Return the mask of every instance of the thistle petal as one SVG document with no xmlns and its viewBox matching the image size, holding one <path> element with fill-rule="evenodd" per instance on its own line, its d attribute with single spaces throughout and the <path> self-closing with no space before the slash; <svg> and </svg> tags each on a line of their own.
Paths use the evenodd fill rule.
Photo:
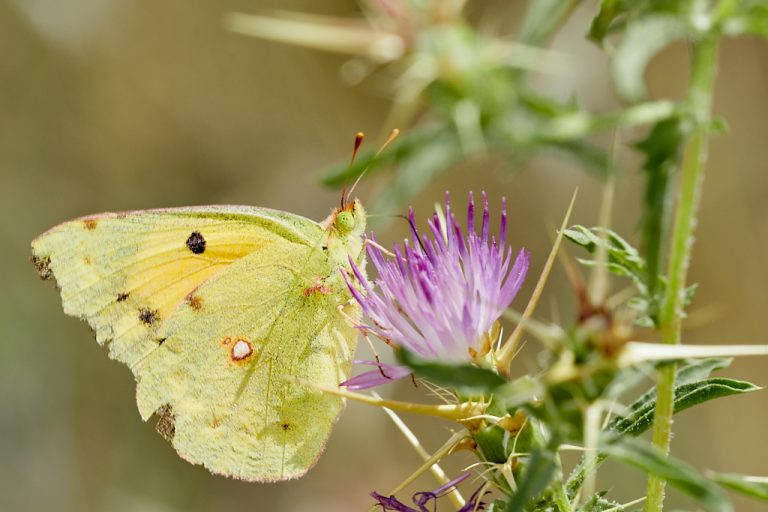
<svg viewBox="0 0 768 512">
<path fill-rule="evenodd" d="M 403 366 L 380 363 L 373 361 L 363 361 L 359 360 L 353 362 L 358 365 L 377 366 L 376 370 L 365 372 L 338 384 L 351 390 L 360 390 L 367 389 L 398 380 L 411 374 L 413 372 L 408 368 Z"/>
</svg>

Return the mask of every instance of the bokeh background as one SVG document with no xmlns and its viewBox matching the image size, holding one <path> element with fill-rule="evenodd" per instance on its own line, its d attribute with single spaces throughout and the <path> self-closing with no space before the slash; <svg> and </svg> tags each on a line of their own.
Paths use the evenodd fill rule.
<svg viewBox="0 0 768 512">
<path fill-rule="evenodd" d="M 249 484 L 218 477 L 182 461 L 150 425 L 141 422 L 134 405 L 134 380 L 127 368 L 108 359 L 84 323 L 63 315 L 57 293 L 38 279 L 29 261 L 29 240 L 60 221 L 93 212 L 195 204 L 240 203 L 283 209 L 321 220 L 338 200 L 338 192 L 320 187 L 316 170 L 346 159 L 357 130 L 379 139 L 392 100 L 379 87 L 347 87 L 338 75 L 345 58 L 244 37 L 223 31 L 221 17 L 227 11 L 270 7 L 354 16 L 358 12 L 354 1 L 269 0 L 259 1 L 0 0 L 0 341 L 0 511 L 126 511 L 365 510 L 370 490 L 388 491 L 420 465 L 420 460 L 381 411 L 351 403 L 339 422 L 317 467 L 301 480 L 271 485 Z M 730 131 L 713 139 L 691 279 L 701 284 L 694 307 L 699 319 L 686 333 L 686 341 L 700 343 L 767 342 L 768 283 L 768 46 L 758 40 L 740 39 L 724 41 L 714 110 L 729 121 Z M 549 248 L 553 231 L 575 187 L 581 187 L 574 222 L 596 223 L 601 184 L 569 161 L 542 156 L 510 174 L 497 159 L 475 159 L 440 177 L 412 202 L 423 215 L 449 189 L 461 203 L 468 189 L 487 189 L 494 202 L 504 193 L 511 202 L 512 242 L 533 252 L 532 276 L 539 270 Z M 674 452 L 700 468 L 768 475 L 768 394 L 760 392 L 711 402 L 680 415 L 675 422 Z M 566 98 L 572 94 L 592 110 L 616 108 L 603 54 L 582 38 L 595 3 L 586 1 L 552 43 L 578 64 L 542 85 Z M 626 150 L 617 184 L 614 226 L 635 242 L 642 184 L 637 156 Z M 652 62 L 647 76 L 653 97 L 679 96 L 687 82 L 687 49 L 681 45 L 668 49 Z M 644 493 L 645 474 L 608 465 L 600 483 L 625 502 Z M 541 316 L 570 315 L 574 300 L 559 269 L 549 284 Z M 525 2 L 471 2 L 470 13 L 479 24 L 489 12 L 504 13 L 493 20 L 514 26 Z M 450 425 L 437 421 L 406 417 L 427 448 L 434 451 L 448 435 Z M 737 361 L 725 374 L 768 386 L 768 358 Z M 384 394 L 406 400 L 423 394 L 407 382 L 384 388 Z M 395 222 L 378 235 L 387 243 L 404 236 L 406 226 Z M 533 369 L 537 346 L 531 342 L 520 357 L 519 370 Z M 735 497 L 739 512 L 765 510 L 764 505 Z M 459 454 L 446 465 L 454 472 L 472 460 Z M 671 504 L 691 510 L 695 506 L 672 491 Z M 374 196 L 377 188 L 364 184 L 358 191 L 363 201 Z M 428 489 L 437 486 L 426 476 L 413 489 Z"/>
</svg>

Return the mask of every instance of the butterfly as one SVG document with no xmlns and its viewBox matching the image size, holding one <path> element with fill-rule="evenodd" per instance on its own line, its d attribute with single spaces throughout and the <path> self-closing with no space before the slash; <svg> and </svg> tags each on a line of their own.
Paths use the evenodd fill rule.
<svg viewBox="0 0 768 512">
<path fill-rule="evenodd" d="M 249 206 L 209 206 L 108 213 L 84 217 L 58 225 L 32 240 L 33 262 L 42 278 L 54 278 L 60 290 L 65 313 L 86 320 L 95 331 L 97 342 L 109 349 L 109 356 L 127 365 L 136 377 L 138 409 L 143 420 L 158 416 L 157 429 L 184 459 L 217 473 L 248 481 L 277 481 L 300 477 L 314 465 L 343 406 L 342 399 L 316 391 L 311 384 L 334 386 L 348 378 L 357 335 L 349 320 L 359 319 L 359 308 L 350 303 L 350 293 L 341 274 L 351 259 L 364 266 L 363 235 L 367 218 L 360 201 L 345 202 L 343 193 L 341 204 L 321 223 L 287 212 Z"/>
</svg>

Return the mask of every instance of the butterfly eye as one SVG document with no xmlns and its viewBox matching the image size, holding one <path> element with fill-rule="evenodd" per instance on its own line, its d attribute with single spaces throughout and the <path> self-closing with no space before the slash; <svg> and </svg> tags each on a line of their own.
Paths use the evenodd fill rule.
<svg viewBox="0 0 768 512">
<path fill-rule="evenodd" d="M 355 226 L 355 220 L 354 216 L 352 212 L 346 211 L 342 211 L 337 214 L 335 222 L 335 227 L 340 233 L 345 234 L 351 231 Z"/>
</svg>

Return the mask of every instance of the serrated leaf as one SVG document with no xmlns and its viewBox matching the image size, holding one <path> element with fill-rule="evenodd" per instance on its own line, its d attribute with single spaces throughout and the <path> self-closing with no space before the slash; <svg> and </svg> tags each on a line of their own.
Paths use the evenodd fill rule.
<svg viewBox="0 0 768 512">
<path fill-rule="evenodd" d="M 556 472 L 557 466 L 552 451 L 540 449 L 533 452 L 529 460 L 526 465 L 525 470 L 519 482 L 517 491 L 512 496 L 507 504 L 506 512 L 523 512 L 530 501 L 534 500 L 546 490 L 550 483 Z"/>
<path fill-rule="evenodd" d="M 612 75 L 619 96 L 626 101 L 633 102 L 641 100 L 647 94 L 643 75 L 648 62 L 662 49 L 674 41 L 683 38 L 691 32 L 690 28 L 680 17 L 670 14 L 652 14 L 632 20 L 628 25 L 626 33 L 624 37 L 617 47 L 612 60 Z"/>
<path fill-rule="evenodd" d="M 683 461 L 672 456 L 667 455 L 657 447 L 639 439 L 627 436 L 606 438 L 601 443 L 600 450 L 615 459 L 623 462 L 664 479 L 671 485 L 700 502 L 704 508 L 712 512 L 732 512 L 733 508 L 728 499 L 721 489 L 698 473 L 695 469 Z"/>
<path fill-rule="evenodd" d="M 768 477 L 759 477 L 730 473 L 723 473 L 711 472 L 710 477 L 717 483 L 727 488 L 757 499 L 768 501 Z"/>
<path fill-rule="evenodd" d="M 711 378 L 676 386 L 674 392 L 674 414 L 694 406 L 717 398 L 759 390 L 760 388 L 748 382 L 724 378 Z M 649 396 L 644 396 L 643 400 L 633 403 L 630 407 L 631 415 L 615 418 L 608 426 L 607 430 L 636 436 L 648 430 L 653 424 L 656 402 L 655 392 Z"/>
<path fill-rule="evenodd" d="M 696 360 L 676 370 L 675 382 L 677 387 L 707 379 L 712 372 L 728 367 L 733 359 L 727 358 L 712 358 L 703 360 Z M 574 469 L 566 484 L 568 492 L 572 495 L 576 493 L 583 483 L 586 472 L 585 459 L 583 459 Z M 629 411 L 638 411 L 655 401 L 656 387 L 654 387 L 636 400 L 629 407 Z M 615 423 L 622 420 L 618 418 L 612 421 L 607 430 L 613 430 L 620 434 L 624 432 L 617 429 Z M 596 465 L 602 463 L 607 456 L 601 453 L 596 460 Z M 645 429 L 649 428 L 650 424 L 645 422 Z M 674 410 L 678 410 L 678 406 L 673 404 Z M 639 427 L 632 431 L 639 432 Z M 627 425 L 632 426 L 632 422 Z"/>
<path fill-rule="evenodd" d="M 605 492 L 601 492 L 590 497 L 590 499 L 585 502 L 583 506 L 578 509 L 578 512 L 604 512 L 608 511 L 613 512 L 622 512 L 626 509 L 617 502 L 608 500 L 604 498 Z"/>
<path fill-rule="evenodd" d="M 612 273 L 630 278 L 643 296 L 647 293 L 645 262 L 636 249 L 614 231 L 598 227 L 588 228 L 580 225 L 576 225 L 565 230 L 564 235 L 570 241 L 581 246 L 592 254 L 596 253 L 600 247 L 605 247 L 607 254 L 606 268 Z M 595 266 L 596 262 L 580 260 L 583 264 Z"/>
<path fill-rule="evenodd" d="M 702 360 L 692 360 L 678 366 L 675 376 L 675 387 L 677 387 L 694 382 L 703 380 L 708 378 L 712 372 L 726 368 L 731 364 L 733 358 L 709 358 Z M 656 386 L 653 387 L 636 399 L 628 407 L 629 412 L 639 410 L 646 405 L 655 401 L 656 393 Z M 618 422 L 618 419 L 613 420 Z"/>
<path fill-rule="evenodd" d="M 471 365 L 453 364 L 423 359 L 408 351 L 401 348 L 397 352 L 398 360 L 413 370 L 416 375 L 424 378 L 436 384 L 453 388 L 463 395 L 471 396 L 484 395 L 488 396 L 499 386 L 507 382 L 504 378 L 489 370 Z"/>
<path fill-rule="evenodd" d="M 708 378 L 713 372 L 727 368 L 731 365 L 733 358 L 709 358 L 707 359 L 690 361 L 684 366 L 680 366 L 676 372 L 675 381 L 675 385 L 679 386 Z M 655 391 L 651 390 L 653 396 L 655 396 Z"/>
</svg>

